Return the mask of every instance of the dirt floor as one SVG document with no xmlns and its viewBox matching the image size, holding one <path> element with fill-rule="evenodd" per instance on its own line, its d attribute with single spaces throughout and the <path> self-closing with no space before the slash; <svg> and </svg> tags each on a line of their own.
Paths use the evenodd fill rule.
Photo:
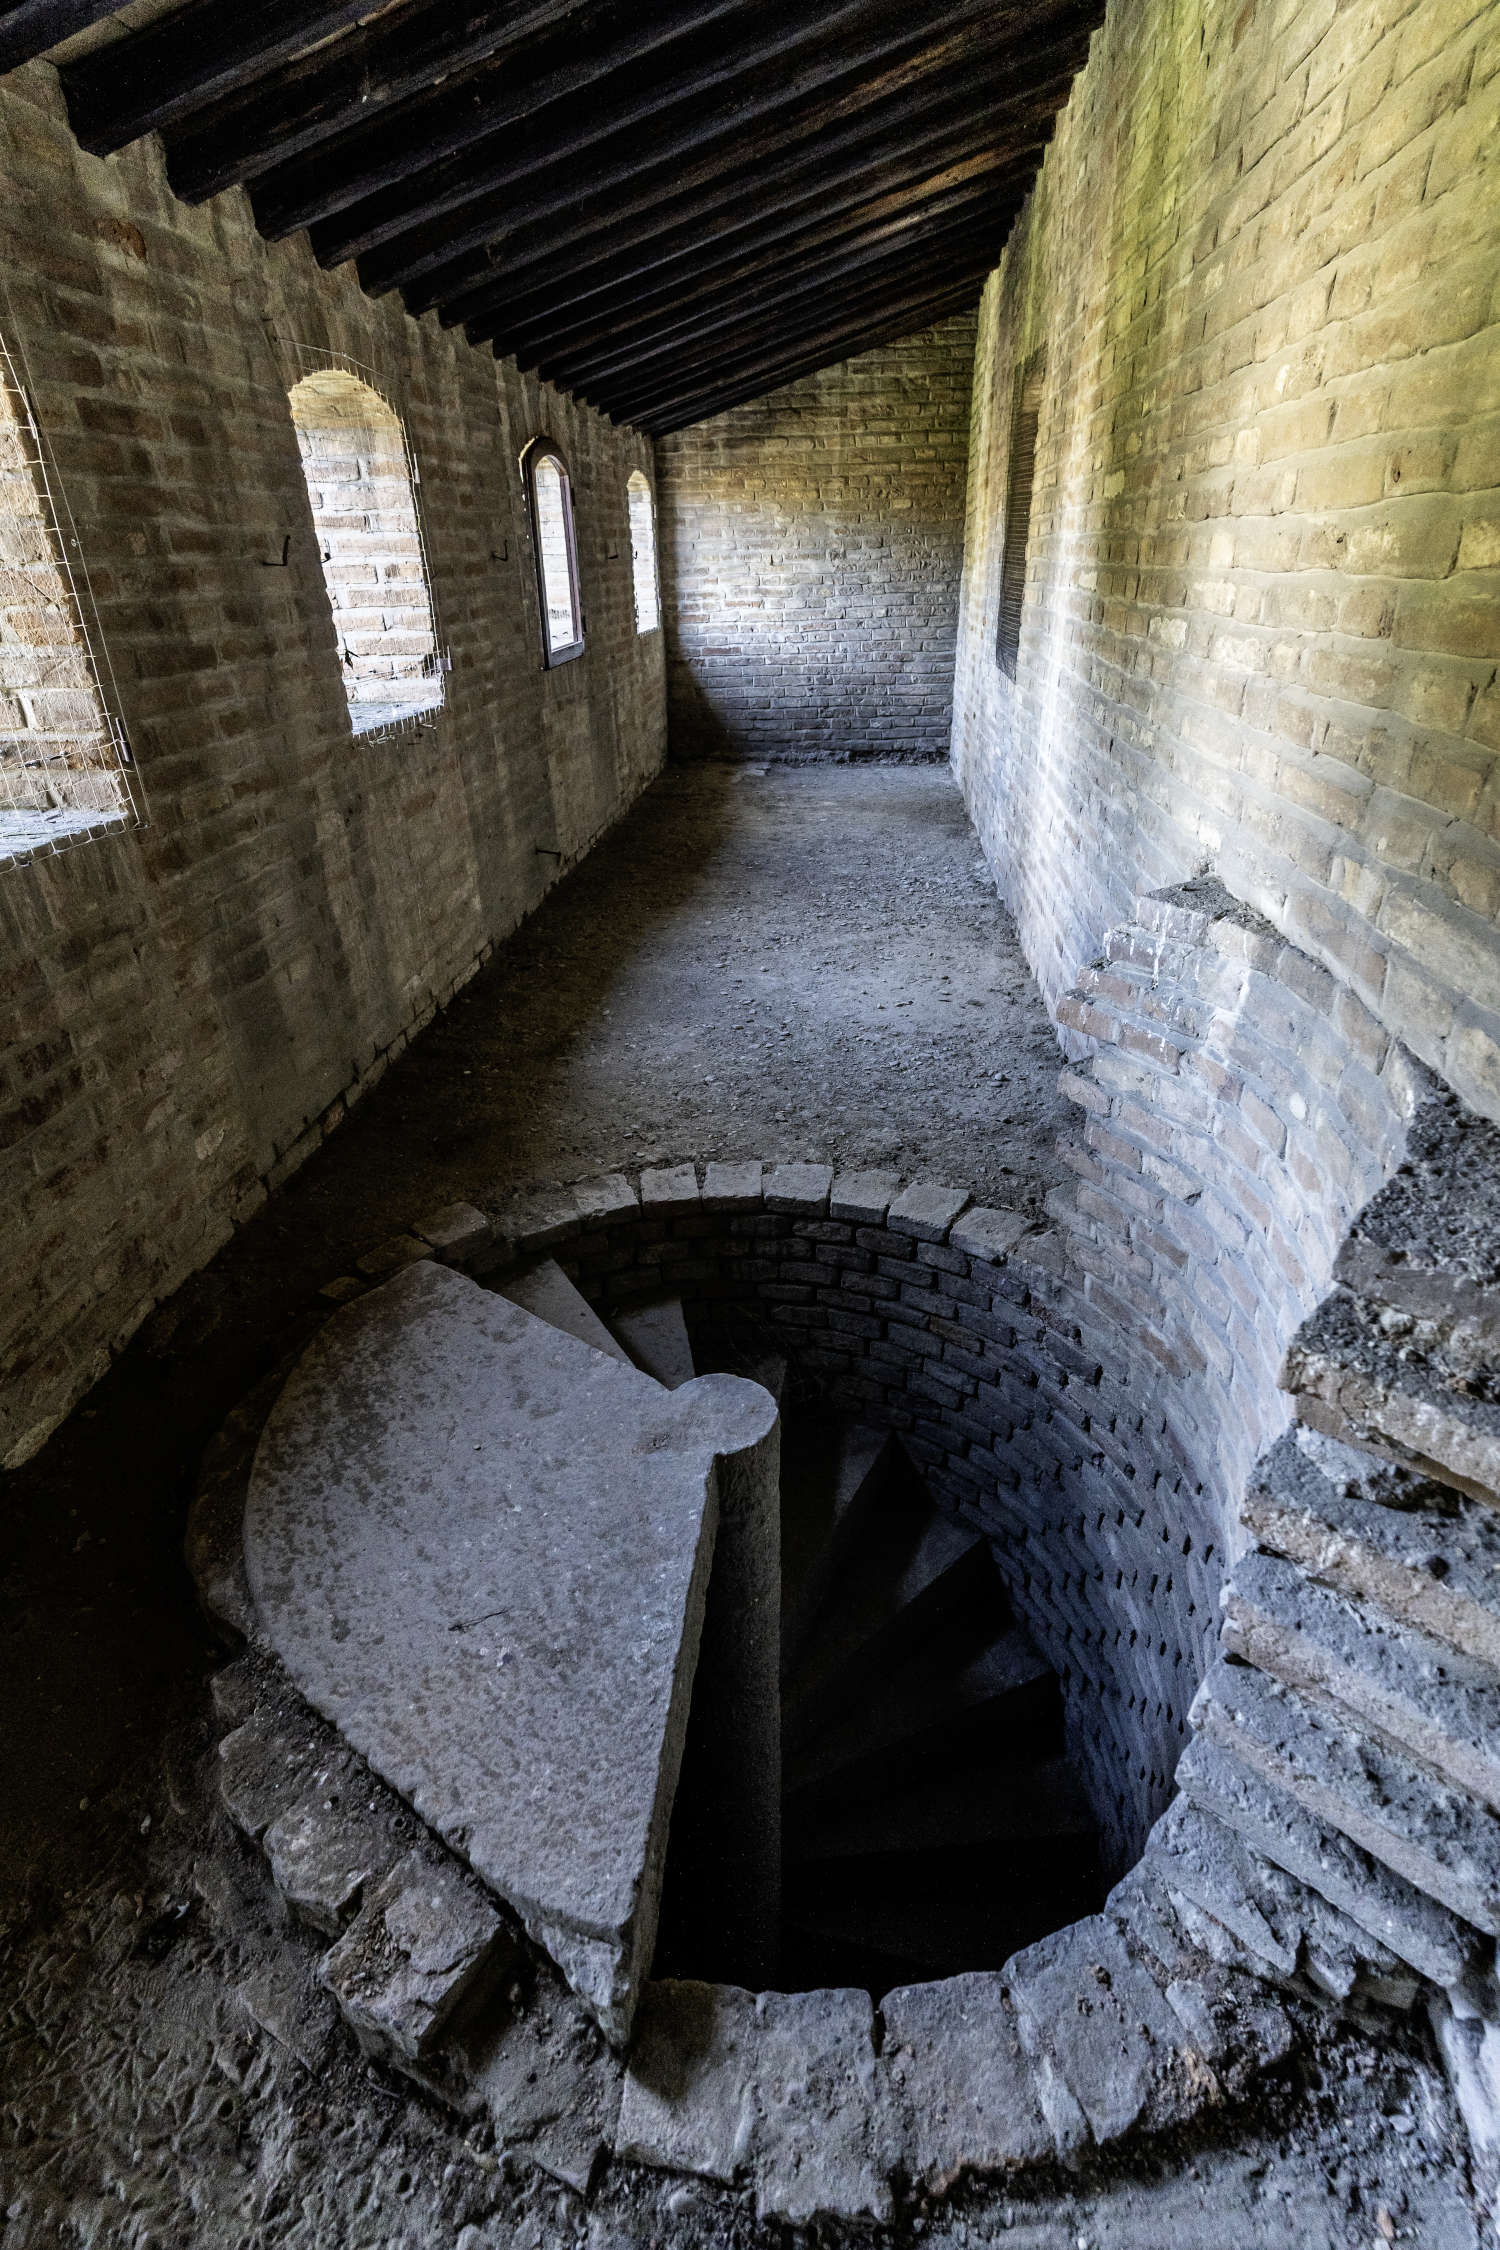
<svg viewBox="0 0 1500 2250">
<path fill-rule="evenodd" d="M 264 2028 L 266 1991 L 301 1969 L 300 1939 L 275 1922 L 259 1870 L 213 1810 L 206 1679 L 221 1659 L 198 1618 L 179 1556 L 183 1518 L 198 1454 L 231 1405 L 327 1311 L 317 1288 L 405 1222 L 457 1196 L 495 1209 L 518 1187 L 697 1157 L 827 1158 L 958 1182 L 986 1201 L 1035 1205 L 1059 1178 L 1055 1038 L 945 769 L 700 768 L 667 777 L 414 1047 L 322 1152 L 149 1326 L 37 1459 L 7 1478 L 0 1524 L 0 1977 L 0 2250 L 84 2244 L 140 2250 L 473 2250 L 779 2244 L 732 2198 L 615 2167 L 591 2206 L 511 2172 L 505 2158 L 343 2051 L 315 2080 Z M 949 2250 L 1001 2240 L 1037 2250 L 1226 2250 L 1271 2243 L 1465 2250 L 1479 2241 L 1462 2141 L 1421 2025 L 1331 2031 L 1309 2059 L 1202 2140 L 1008 2195 L 974 2189 L 937 2213 L 907 2212 L 897 2236 Z"/>
</svg>

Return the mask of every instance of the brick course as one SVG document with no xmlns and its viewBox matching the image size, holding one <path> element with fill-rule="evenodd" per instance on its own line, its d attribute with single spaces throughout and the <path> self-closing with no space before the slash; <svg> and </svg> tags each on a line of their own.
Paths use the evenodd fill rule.
<svg viewBox="0 0 1500 2250">
<path fill-rule="evenodd" d="M 945 755 L 949 745 L 975 317 L 965 313 L 659 440 L 662 568 L 667 618 L 670 733 L 673 757 L 740 756 L 791 758 Z"/>
<path fill-rule="evenodd" d="M 137 1326 L 301 1160 L 483 958 L 633 799 L 665 755 L 661 637 L 634 631 L 626 479 L 653 466 L 650 445 L 446 332 L 317 268 L 304 242 L 266 245 L 238 191 L 194 210 L 170 194 L 153 141 L 105 161 L 82 154 L 68 131 L 54 72 L 36 63 L 0 86 L 0 249 L 8 279 L 0 324 L 17 347 L 76 522 L 149 815 L 147 827 L 0 873 L 0 1115 L 8 1279 L 0 1325 L 0 1461 L 26 1457 Z M 453 658 L 444 707 L 398 737 L 352 737 L 331 614 L 287 395 L 314 353 L 360 368 L 401 418 L 416 462 L 439 621 Z M 575 484 L 589 648 L 579 662 L 544 673 L 518 452 L 545 425 L 565 448 Z"/>
</svg>

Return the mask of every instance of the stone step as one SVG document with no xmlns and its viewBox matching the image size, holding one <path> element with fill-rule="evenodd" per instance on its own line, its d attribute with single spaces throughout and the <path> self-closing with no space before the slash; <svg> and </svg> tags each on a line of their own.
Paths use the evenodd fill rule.
<svg viewBox="0 0 1500 2250">
<path fill-rule="evenodd" d="M 508 1278 L 497 1293 L 557 1329 L 630 1367 L 637 1363 L 555 1261 L 546 1259 L 519 1275 Z"/>
<path fill-rule="evenodd" d="M 1348 1596 L 1378 1601 L 1390 1614 L 1500 1671 L 1500 1518 L 1482 1505 L 1308 1429 L 1284 1435 L 1258 1463 L 1243 1506 L 1244 1523 L 1258 1540 Z"/>
<path fill-rule="evenodd" d="M 880 1800 L 838 1808 L 824 1805 L 822 1792 L 810 1791 L 810 1813 L 794 1825 L 789 1813 L 784 1852 L 789 1864 L 858 1860 L 904 1861 L 972 1854 L 993 1846 L 1065 1842 L 1074 1857 L 1093 1843 L 1092 1814 L 1066 1761 L 1059 1759 L 980 1768 L 966 1765 L 956 1773 Z"/>
<path fill-rule="evenodd" d="M 1500 1818 L 1470 1793 L 1444 1785 L 1432 1770 L 1392 1744 L 1353 1735 L 1334 1709 L 1319 1705 L 1252 1668 L 1220 1660 L 1211 1666 L 1189 1713 L 1193 1726 L 1291 1796 L 1318 1820 L 1334 1828 L 1420 1889 L 1490 1935 L 1500 1934 Z"/>
<path fill-rule="evenodd" d="M 610 1327 L 634 1366 L 672 1390 L 692 1380 L 696 1370 L 681 1299 L 675 1296 L 612 1314 Z"/>
<path fill-rule="evenodd" d="M 1485 1666 L 1368 1603 L 1358 1603 L 1306 1576 L 1295 1563 L 1271 1555 L 1251 1554 L 1239 1561 L 1226 1592 L 1221 1648 L 1294 1687 L 1321 1692 L 1425 1761 L 1451 1782 L 1500 1807 L 1500 1680 Z"/>
<path fill-rule="evenodd" d="M 1477 1962 L 1485 1945 L 1479 1931 L 1338 1833 L 1318 1821 L 1291 1797 L 1202 1733 L 1192 1738 L 1176 1769 L 1177 1786 L 1191 1803 L 1235 1831 L 1249 1846 L 1315 1891 L 1420 1973 L 1443 1987 L 1459 1982 Z"/>
<path fill-rule="evenodd" d="M 782 1662 L 784 1675 L 791 1676 L 813 1620 L 835 1582 L 842 1576 L 871 1509 L 889 1485 L 898 1454 L 892 1435 L 855 1423 L 833 1425 L 820 1446 L 817 1431 L 804 1421 L 795 1451 L 789 1442 L 783 1449 L 782 1562 Z M 804 1457 L 810 1454 L 805 1475 L 801 1473 Z"/>
<path fill-rule="evenodd" d="M 886 1791 L 998 1750 L 1044 1758 L 1061 1748 L 1061 1708 L 1055 1674 L 1018 1626 L 994 1635 L 981 1626 L 968 1636 L 946 1633 L 898 1664 L 851 1709 L 842 1712 L 788 1755 L 785 1771 L 789 1818 L 796 1814 L 800 1797 L 814 1805 L 830 1795 L 842 1799 L 873 1790 Z"/>
<path fill-rule="evenodd" d="M 1182 1893 L 1228 1930 L 1275 1973 L 1289 1980 L 1304 1979 L 1326 1997 L 1341 2002 L 1357 1996 L 1399 2009 L 1410 2008 L 1418 1995 L 1419 1979 L 1405 1962 L 1315 1891 L 1247 1846 L 1239 1834 L 1182 1797 L 1154 1824 L 1146 1858 L 1171 1897 Z"/>
<path fill-rule="evenodd" d="M 845 1705 L 984 1590 L 992 1593 L 996 1614 L 1003 1615 L 1003 1597 L 986 1540 L 936 1513 L 929 1503 L 905 1491 L 870 1509 L 865 1534 L 843 1580 L 836 1585 L 809 1633 L 801 1665 L 786 1685 L 783 1709 L 784 1739 L 790 1749 L 805 1742 Z"/>
<path fill-rule="evenodd" d="M 1495 1375 L 1455 1361 L 1437 1345 L 1428 1349 L 1415 1319 L 1380 1309 L 1337 1287 L 1299 1329 L 1288 1351 L 1282 1378 L 1305 1422 L 1348 1444 L 1387 1456 L 1494 1507 L 1500 1507 L 1500 1404 Z"/>
</svg>

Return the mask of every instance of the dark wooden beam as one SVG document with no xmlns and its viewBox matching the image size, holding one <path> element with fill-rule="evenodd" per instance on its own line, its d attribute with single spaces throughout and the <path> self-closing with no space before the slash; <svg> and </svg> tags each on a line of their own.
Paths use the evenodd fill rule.
<svg viewBox="0 0 1500 2250">
<path fill-rule="evenodd" d="M 0 9 L 0 73 L 10 71 L 117 11 L 121 0 L 13 0 L 11 4 Z"/>
<path fill-rule="evenodd" d="M 792 186 L 804 191 L 819 164 L 830 188 L 886 163 L 922 122 L 967 100 L 972 118 L 981 119 L 986 104 L 1005 100 L 1004 78 L 1025 87 L 1029 66 L 1017 63 L 1014 40 L 996 33 L 997 16 L 990 24 L 967 22 L 866 74 L 705 147 L 696 157 L 631 169 L 581 196 L 576 166 L 564 167 L 550 196 L 546 178 L 533 179 L 524 195 L 496 200 L 494 225 L 476 230 L 480 239 L 424 261 L 424 272 L 406 278 L 402 293 L 410 311 L 420 312 L 477 286 L 544 287 L 566 282 L 576 262 L 640 255 L 652 232 L 676 225 L 684 243 L 695 226 L 719 235 L 776 210 Z M 1053 85 L 1069 83 L 1098 17 L 1097 0 L 1046 0 L 1032 11 L 1027 49 L 1041 47 Z M 361 278 L 373 289 L 384 285 L 379 260 L 361 260 Z M 1057 101 L 1038 92 L 1038 114 L 1050 114 Z"/>
<path fill-rule="evenodd" d="M 959 248 L 983 248 L 992 263 L 998 259 L 1002 239 L 996 235 L 1014 208 L 1018 185 L 1013 171 L 995 180 L 967 183 L 928 209 L 922 207 L 812 254 L 794 252 L 751 285 L 730 281 L 704 301 L 684 307 L 679 315 L 646 322 L 609 341 L 568 352 L 546 348 L 525 364 L 538 366 L 546 379 L 564 388 L 588 390 L 622 372 L 631 374 L 678 352 L 695 350 L 701 339 L 762 312 L 780 322 L 809 298 L 837 308 L 848 292 L 866 288 L 886 276 L 920 275 L 932 260 L 945 258 Z"/>
<path fill-rule="evenodd" d="M 449 7 L 413 0 L 397 17 L 378 20 L 343 42 L 326 57 L 313 57 L 249 88 L 242 98 L 210 110 L 167 138 L 168 175 L 176 192 L 195 204 L 231 185 L 248 183 L 336 142 L 378 130 L 407 106 L 415 108 L 440 81 L 453 100 L 476 73 L 488 80 L 513 62 L 523 71 L 534 47 L 569 27 L 581 35 L 597 10 L 597 0 L 471 0 Z"/>
<path fill-rule="evenodd" d="M 808 156 L 778 196 L 742 194 L 717 224 L 703 220 L 675 230 L 624 261 L 623 273 L 612 260 L 573 272 L 563 260 L 557 274 L 525 291 L 506 279 L 454 299 L 439 312 L 446 325 L 464 317 L 471 340 L 498 340 L 518 357 L 538 344 L 567 342 L 658 303 L 676 304 L 716 273 L 751 273 L 776 246 L 804 240 L 811 246 L 835 228 L 842 233 L 863 212 L 873 221 L 940 190 L 944 175 L 956 166 L 982 167 L 1039 152 L 1052 128 L 1053 115 L 1070 82 L 1071 60 L 1047 85 L 1014 102 L 965 97 L 957 113 L 944 113 L 935 132 L 895 134 L 893 152 L 883 144 L 876 155 L 865 143 L 852 166 L 827 166 Z M 762 216 L 761 203 L 772 204 L 772 218 Z"/>
<path fill-rule="evenodd" d="M 732 407 L 771 395 L 775 390 L 841 363 L 828 358 L 825 351 L 815 351 L 802 360 L 783 366 L 770 384 L 762 374 L 722 385 L 643 417 L 638 426 L 654 436 L 661 436 L 708 419 Z M 957 290 L 951 300 L 941 299 L 928 309 L 914 329 L 906 312 L 871 330 L 859 348 L 864 352 L 902 339 L 957 313 L 968 309 L 977 301 L 971 286 Z"/>
<path fill-rule="evenodd" d="M 932 173 L 902 182 L 875 198 L 831 214 L 816 204 L 812 219 L 803 211 L 787 226 L 757 239 L 750 253 L 738 248 L 646 292 L 635 292 L 604 311 L 587 306 L 571 326 L 553 319 L 520 330 L 494 322 L 469 328 L 471 340 L 497 342 L 524 370 L 544 356 L 553 361 L 616 343 L 636 333 L 663 330 L 692 317 L 695 308 L 711 305 L 727 292 L 753 287 L 782 273 L 802 270 L 808 263 L 937 219 L 957 198 L 995 191 L 997 180 L 1010 184 L 1022 175 L 1031 152 L 1005 147 L 988 149 Z"/>
<path fill-rule="evenodd" d="M 235 146 L 262 151 L 258 159 L 235 155 L 240 178 L 257 178 L 257 221 L 273 239 L 323 219 L 414 177 L 414 153 L 428 169 L 521 124 L 557 134 L 568 110 L 541 116 L 554 103 L 576 109 L 587 90 L 640 66 L 670 79 L 682 42 L 722 43 L 757 0 L 669 0 L 621 19 L 601 12 L 600 0 L 571 0 L 571 20 L 521 47 L 511 35 L 491 40 L 492 53 L 478 69 L 438 63 L 375 113 L 360 98 L 358 80 L 335 86 L 338 108 L 325 96 L 310 108 L 305 96 L 290 118 L 268 99 L 255 117 L 236 123 Z M 224 155 L 205 146 L 199 169 L 223 170 Z M 173 180 L 184 172 L 185 151 L 173 154 Z"/>
<path fill-rule="evenodd" d="M 546 295 L 607 266 L 626 271 L 625 260 L 635 255 L 649 262 L 660 237 L 672 235 L 662 254 L 696 240 L 718 218 L 714 231 L 755 222 L 762 202 L 785 183 L 804 184 L 821 159 L 835 178 L 876 164 L 932 114 L 971 117 L 986 97 L 986 77 L 974 67 L 972 35 L 942 41 L 942 65 L 918 70 L 910 59 L 860 84 L 711 151 L 696 163 L 651 166 L 623 189 L 575 198 L 538 219 L 510 225 L 500 239 L 444 261 L 402 292 L 409 309 L 416 313 L 478 290 L 524 290 Z M 919 59 L 926 65 L 937 50 L 929 49 Z"/>
<path fill-rule="evenodd" d="M 975 305 L 980 291 L 975 282 L 960 282 L 894 308 L 882 319 L 872 316 L 848 336 L 831 335 L 752 362 L 743 362 L 706 373 L 675 397 L 637 403 L 633 409 L 605 409 L 617 421 L 629 421 L 654 433 L 704 419 L 728 406 L 757 398 L 885 344 L 920 332 L 934 323 Z"/>
<path fill-rule="evenodd" d="M 927 31 L 912 33 L 910 9 L 883 10 L 866 29 L 870 0 L 837 0 L 817 18 L 817 38 L 808 50 L 805 22 L 773 70 L 764 69 L 717 101 L 678 97 L 661 109 L 658 85 L 641 115 L 613 109 L 569 135 L 562 149 L 550 136 L 530 137 L 521 152 L 459 169 L 441 180 L 420 178 L 412 192 L 376 197 L 312 231 L 313 248 L 325 265 L 359 252 L 361 281 L 373 291 L 396 286 L 460 251 L 483 243 L 501 226 L 565 207 L 585 177 L 593 193 L 628 184 L 644 167 L 696 157 L 770 113 L 795 110 L 842 80 L 852 92 L 862 71 L 904 48 L 920 45 Z M 932 0 L 940 26 L 994 16 L 994 0 Z M 518 184 L 535 172 L 543 177 L 518 193 Z"/>
<path fill-rule="evenodd" d="M 969 285 L 975 298 L 991 261 L 987 255 L 972 253 L 951 267 L 916 278 L 908 271 L 886 278 L 881 285 L 833 307 L 825 303 L 803 308 L 796 318 L 773 325 L 760 321 L 727 331 L 674 359 L 667 371 L 648 369 L 639 381 L 626 376 L 583 389 L 580 395 L 609 414 L 629 418 L 705 387 L 721 377 L 726 380 L 774 368 L 804 354 L 826 348 L 829 361 L 841 360 L 865 348 L 861 338 L 878 323 L 910 313 L 913 330 L 925 324 L 925 307 L 931 298 Z"/>
<path fill-rule="evenodd" d="M 376 11 L 369 0 L 238 0 L 190 0 L 188 5 L 105 48 L 96 50 L 65 67 L 61 74 L 73 130 L 83 148 L 104 155 L 264 76 L 292 57 L 307 55 Z M 380 18 L 412 12 L 396 0 L 386 0 Z"/>
</svg>

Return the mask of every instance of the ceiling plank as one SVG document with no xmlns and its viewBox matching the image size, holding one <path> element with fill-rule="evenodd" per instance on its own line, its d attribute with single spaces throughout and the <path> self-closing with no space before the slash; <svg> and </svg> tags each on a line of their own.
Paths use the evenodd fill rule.
<svg viewBox="0 0 1500 2250">
<path fill-rule="evenodd" d="M 517 126 L 553 135 L 590 89 L 631 72 L 669 79 L 678 62 L 674 50 L 687 40 L 723 42 L 760 0 L 671 0 L 623 18 L 609 12 L 609 0 L 571 0 L 567 8 L 551 8 L 550 37 L 491 39 L 491 53 L 462 70 L 455 62 L 412 85 L 375 115 L 360 97 L 359 79 L 345 76 L 336 89 L 342 98 L 337 112 L 326 96 L 305 123 L 270 96 L 254 117 L 236 122 L 232 162 L 241 179 L 256 179 L 257 221 L 274 239 L 325 219 L 383 190 L 391 189 L 505 132 L 507 143 L 518 142 Z M 205 178 L 224 169 L 224 153 L 215 150 L 210 119 L 194 161 Z M 191 154 L 181 148 L 173 154 L 173 177 L 186 176 Z M 259 142 L 261 155 L 253 161 L 247 152 Z M 561 104 L 550 121 L 540 114 Z"/>
<path fill-rule="evenodd" d="M 881 285 L 835 308 L 825 304 L 804 310 L 797 318 L 773 325 L 755 321 L 740 329 L 723 331 L 697 353 L 685 353 L 669 367 L 634 382 L 628 377 L 597 386 L 586 386 L 579 395 L 613 415 L 648 409 L 744 367 L 768 367 L 826 346 L 834 360 L 848 355 L 867 325 L 925 305 L 929 297 L 969 285 L 976 300 L 988 266 L 981 256 L 973 255 L 947 270 L 916 275 L 908 270 L 886 278 Z"/>
<path fill-rule="evenodd" d="M 547 379 L 560 387 L 586 389 L 620 372 L 632 372 L 675 352 L 695 349 L 700 339 L 761 310 L 788 316 L 805 297 L 820 296 L 835 309 L 847 291 L 862 288 L 885 273 L 909 270 L 913 259 L 947 255 L 959 242 L 967 247 L 982 243 L 991 264 L 1000 256 L 995 232 L 1015 208 L 1016 180 L 1014 171 L 1000 181 L 969 185 L 941 198 L 931 212 L 918 209 L 811 256 L 794 253 L 752 286 L 730 281 L 708 301 L 686 307 L 676 320 L 649 320 L 609 342 L 567 353 L 546 346 L 533 361 Z"/>
<path fill-rule="evenodd" d="M 764 374 L 724 382 L 712 390 L 655 411 L 634 425 L 657 437 L 703 421 L 729 409 L 768 396 L 787 385 L 847 362 L 848 358 L 919 333 L 942 320 L 969 309 L 976 300 L 973 290 L 965 288 L 956 292 L 952 300 L 940 299 L 927 309 L 914 330 L 909 313 L 903 312 L 885 324 L 876 325 L 846 358 L 830 360 L 825 351 L 814 352 L 804 359 L 781 367 L 769 381 Z"/>
<path fill-rule="evenodd" d="M 13 0 L 13 4 L 0 9 L 0 73 L 12 70 L 116 12 L 121 0 Z"/>
<path fill-rule="evenodd" d="M 95 154 L 111 154 L 131 141 L 257 79 L 288 60 L 320 48 L 376 11 L 371 0 L 244 0 L 230 8 L 220 0 L 189 0 L 189 4 L 104 48 L 96 49 L 64 67 L 60 73 L 73 131 L 83 147 Z M 412 12 L 401 0 L 386 0 L 380 18 Z"/>
<path fill-rule="evenodd" d="M 755 359 L 729 364 L 685 387 L 676 397 L 638 402 L 633 409 L 607 410 L 616 421 L 628 421 L 651 432 L 704 419 L 727 406 L 767 394 L 797 380 L 843 364 L 880 345 L 918 334 L 939 321 L 971 308 L 978 301 L 979 289 L 973 282 L 959 282 L 893 307 L 882 320 L 872 317 L 860 323 L 857 331 L 845 336 L 834 334 Z"/>
<path fill-rule="evenodd" d="M 533 138 L 521 151 L 435 179 L 421 179 L 409 193 L 379 196 L 312 230 L 313 249 L 325 265 L 361 253 L 360 278 L 371 289 L 395 286 L 463 248 L 479 246 L 501 225 L 564 207 L 580 186 L 579 155 L 590 149 L 585 175 L 593 193 L 627 184 L 647 165 L 693 157 L 771 112 L 795 109 L 841 81 L 854 90 L 861 71 L 889 55 L 921 44 L 926 32 L 912 30 L 910 8 L 882 9 L 860 37 L 859 19 L 870 15 L 869 0 L 839 0 L 818 18 L 818 37 L 804 55 L 787 59 L 807 43 L 805 25 L 799 25 L 795 46 L 780 50 L 780 67 L 754 74 L 717 101 L 679 97 L 663 108 L 653 93 L 637 113 L 630 104 L 579 126 L 561 148 L 553 140 Z M 993 16 L 993 0 L 932 0 L 944 23 Z M 545 178 L 517 196 L 517 183 L 540 171 Z"/>
</svg>

